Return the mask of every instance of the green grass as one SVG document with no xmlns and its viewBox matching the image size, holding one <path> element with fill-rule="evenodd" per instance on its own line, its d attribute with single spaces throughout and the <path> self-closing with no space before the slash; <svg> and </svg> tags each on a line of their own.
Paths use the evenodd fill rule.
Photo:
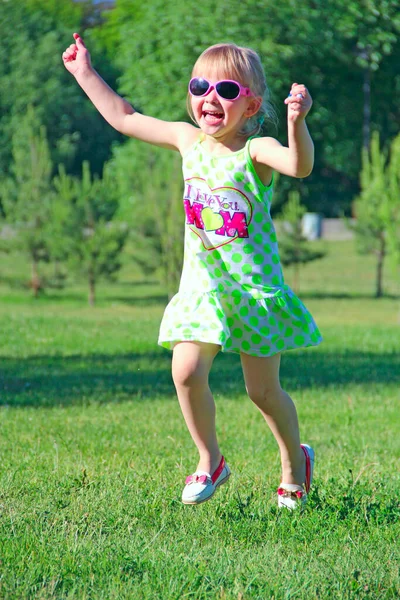
<svg viewBox="0 0 400 600">
<path fill-rule="evenodd" d="M 386 298 L 373 300 L 374 260 L 356 255 L 351 242 L 328 244 L 328 256 L 303 268 L 300 294 L 319 324 L 325 339 L 321 347 L 286 353 L 282 366 L 282 383 L 297 403 L 303 439 L 313 444 L 317 454 L 315 481 L 307 509 L 301 514 L 278 513 L 274 494 L 279 480 L 279 459 L 275 441 L 255 408 L 246 397 L 238 357 L 227 354 L 218 357 L 210 380 L 217 401 L 219 438 L 234 475 L 209 503 L 196 507 L 183 506 L 179 500 L 184 479 L 196 466 L 197 456 L 179 410 L 170 376 L 170 354 L 156 345 L 158 328 L 166 300 L 159 285 L 143 282 L 126 266 L 117 285 L 101 287 L 96 309 L 87 308 L 83 285 L 48 294 L 34 302 L 18 285 L 24 270 L 22 261 L 4 265 L 4 282 L 0 289 L 0 458 L 0 599 L 44 598 L 111 599 L 329 599 L 396 599 L 400 596 L 399 549 L 399 462 L 400 304 L 395 273 L 386 272 Z"/>
</svg>

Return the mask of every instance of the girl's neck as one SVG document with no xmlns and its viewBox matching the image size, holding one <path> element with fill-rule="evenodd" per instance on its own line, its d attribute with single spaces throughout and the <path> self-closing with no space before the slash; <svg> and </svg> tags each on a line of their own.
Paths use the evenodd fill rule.
<svg viewBox="0 0 400 600">
<path fill-rule="evenodd" d="M 236 136 L 229 139 L 223 139 L 219 140 L 211 136 L 207 135 L 203 133 L 200 139 L 202 145 L 210 154 L 219 155 L 224 155 L 234 153 L 244 148 L 247 142 L 247 138 L 242 136 Z"/>
</svg>

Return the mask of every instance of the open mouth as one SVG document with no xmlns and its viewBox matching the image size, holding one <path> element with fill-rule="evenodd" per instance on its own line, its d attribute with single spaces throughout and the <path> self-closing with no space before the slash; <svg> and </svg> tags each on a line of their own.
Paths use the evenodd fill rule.
<svg viewBox="0 0 400 600">
<path fill-rule="evenodd" d="M 224 118 L 224 114 L 223 112 L 215 111 L 203 111 L 202 115 L 203 115 L 205 121 L 209 124 L 214 124 L 220 121 Z"/>
</svg>

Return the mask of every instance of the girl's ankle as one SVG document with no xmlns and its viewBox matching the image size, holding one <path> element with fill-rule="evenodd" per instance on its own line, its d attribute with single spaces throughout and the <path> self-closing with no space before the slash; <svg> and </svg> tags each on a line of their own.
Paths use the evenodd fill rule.
<svg viewBox="0 0 400 600">
<path fill-rule="evenodd" d="M 281 481 L 288 484 L 303 485 L 305 481 L 306 475 L 306 463 L 304 455 L 302 451 L 301 461 L 299 466 L 295 466 L 289 465 L 282 469 L 282 477 Z"/>
<path fill-rule="evenodd" d="M 214 457 L 200 458 L 196 471 L 203 471 L 208 473 L 213 474 L 218 467 L 220 463 L 222 456 L 221 452 Z"/>
</svg>

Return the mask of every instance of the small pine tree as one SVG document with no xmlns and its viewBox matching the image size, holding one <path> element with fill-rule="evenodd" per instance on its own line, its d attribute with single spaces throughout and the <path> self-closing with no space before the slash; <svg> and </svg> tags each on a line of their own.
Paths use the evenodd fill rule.
<svg viewBox="0 0 400 600">
<path fill-rule="evenodd" d="M 135 247 L 134 258 L 144 272 L 148 274 L 154 272 L 158 275 L 169 297 L 177 292 L 182 268 L 184 229 L 184 214 L 182 196 L 181 164 L 177 155 L 155 148 L 147 148 L 140 157 L 140 163 L 136 162 L 134 186 L 130 214 L 125 210 L 126 220 L 132 221 L 132 239 Z"/>
<path fill-rule="evenodd" d="M 47 228 L 47 236 L 49 249 L 54 268 L 54 272 L 52 281 L 52 285 L 56 287 L 63 287 L 68 274 L 67 266 L 69 258 L 73 252 L 76 235 L 75 227 L 76 225 L 76 218 L 74 215 L 76 208 L 79 184 L 77 179 L 67 174 L 64 165 L 59 165 L 58 173 L 53 179 L 54 194 L 51 200 L 51 204 L 50 211 L 51 215 Z"/>
<path fill-rule="evenodd" d="M 57 200 L 53 205 L 53 235 L 51 247 L 54 256 L 60 260 L 66 260 L 72 271 L 85 278 L 88 285 L 88 301 L 91 306 L 95 305 L 97 283 L 101 279 L 113 280 L 121 266 L 121 257 L 128 235 L 128 228 L 116 219 L 119 206 L 112 180 L 106 176 L 102 178 L 92 177 L 89 164 L 86 160 L 82 166 L 82 178 L 78 179 L 66 174 L 64 168 L 60 167 L 58 176 L 53 180 L 57 195 Z"/>
<path fill-rule="evenodd" d="M 299 290 L 300 270 L 300 265 L 319 259 L 325 256 L 325 252 L 310 249 L 310 243 L 303 234 L 302 227 L 302 219 L 306 211 L 305 207 L 301 205 L 300 198 L 300 194 L 296 191 L 289 192 L 289 198 L 282 212 L 282 229 L 280 233 L 279 245 L 281 261 L 284 266 L 293 266 L 293 288 L 297 294 Z"/>
<path fill-rule="evenodd" d="M 370 149 L 363 149 L 362 156 L 362 169 L 360 174 L 361 192 L 355 201 L 354 206 L 356 221 L 350 227 L 355 233 L 357 250 L 361 254 L 374 254 L 377 260 L 376 267 L 375 290 L 375 297 L 380 298 L 383 294 L 383 272 L 384 264 L 387 253 L 387 230 L 390 225 L 390 207 L 386 169 L 387 155 L 381 151 L 378 131 L 372 135 Z"/>
<path fill-rule="evenodd" d="M 175 153 L 166 152 L 162 149 L 127 141 L 123 146 L 115 149 L 115 158 L 108 164 L 108 169 L 113 179 L 120 201 L 120 218 L 129 224 L 131 244 L 133 249 L 132 258 L 145 275 L 156 274 L 160 279 L 169 298 L 177 291 L 182 268 L 184 229 L 184 213 L 182 199 L 181 161 Z"/>
<path fill-rule="evenodd" d="M 39 271 L 40 262 L 49 262 L 49 251 L 45 231 L 50 217 L 50 203 L 53 191 L 51 181 L 52 165 L 45 127 L 41 125 L 33 108 L 30 108 L 25 116 L 21 121 L 20 127 L 13 137 L 12 143 L 13 151 L 12 177 L 8 179 L 6 189 L 3 193 L 3 202 L 7 220 L 17 232 L 17 238 L 18 248 L 24 252 L 29 258 L 31 263 L 31 272 L 30 285 L 36 298 L 43 284 Z"/>
<path fill-rule="evenodd" d="M 114 278 L 121 266 L 121 254 L 128 236 L 128 228 L 117 221 L 118 201 L 115 196 L 113 182 L 105 176 L 101 179 L 96 177 L 92 178 L 89 163 L 84 161 L 82 167 L 82 177 L 77 186 L 77 197 L 73 212 L 74 233 L 72 245 L 69 255 L 69 261 L 75 271 L 84 276 L 88 284 L 89 289 L 88 298 L 89 305 L 93 306 L 95 302 L 97 282 L 103 278 L 110 280 Z"/>
<path fill-rule="evenodd" d="M 174 155 L 165 154 L 161 158 L 161 164 L 157 164 L 152 174 L 151 185 L 147 189 L 146 198 L 153 215 L 156 237 L 155 241 L 158 248 L 161 279 L 166 288 L 169 299 L 177 292 L 181 274 L 183 257 L 184 221 L 184 216 L 182 200 L 182 187 L 181 180 L 177 175 L 180 171 L 180 160 Z"/>
<path fill-rule="evenodd" d="M 394 259 L 394 263 L 398 268 L 400 265 L 400 134 L 392 142 L 390 150 L 390 161 L 387 168 L 387 202 L 385 218 L 387 223 L 387 237 L 389 250 Z"/>
</svg>

